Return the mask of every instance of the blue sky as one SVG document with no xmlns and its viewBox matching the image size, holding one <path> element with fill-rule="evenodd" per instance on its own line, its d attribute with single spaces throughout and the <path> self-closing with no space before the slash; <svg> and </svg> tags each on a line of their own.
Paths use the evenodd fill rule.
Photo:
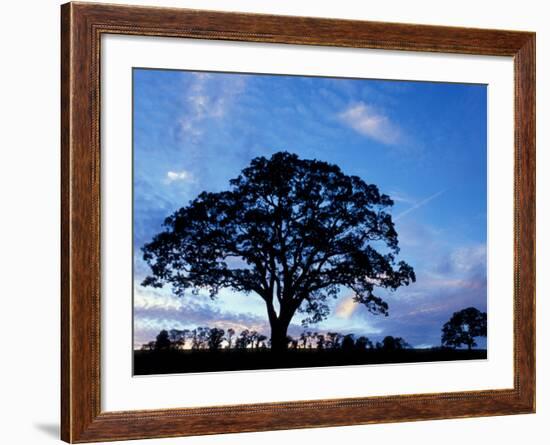
<svg viewBox="0 0 550 445">
<path fill-rule="evenodd" d="M 344 289 L 332 304 L 332 312 L 327 320 L 309 329 L 320 332 L 335 330 L 344 334 L 353 333 L 378 340 L 387 335 L 401 336 L 416 347 L 439 345 L 442 326 L 455 311 L 471 306 L 486 311 L 486 169 L 486 87 L 482 85 L 286 76 L 209 73 L 162 70 L 134 69 L 134 344 L 139 345 L 152 339 L 162 329 L 203 326 L 257 330 L 270 335 L 263 301 L 255 294 L 243 295 L 224 289 L 214 302 L 202 295 L 179 298 L 172 295 L 169 287 L 154 289 L 139 286 L 149 269 L 141 258 L 140 248 L 160 230 L 164 218 L 193 199 L 202 191 L 222 191 L 255 156 L 267 156 L 283 149 L 304 158 L 314 158 L 339 165 L 343 172 L 375 184 L 396 202 L 392 211 L 401 247 L 400 257 L 414 267 L 418 282 L 393 292 L 379 292 L 389 304 L 390 317 L 376 317 L 351 301 L 351 292 Z M 302 331 L 298 313 L 289 331 L 292 336 Z"/>
</svg>

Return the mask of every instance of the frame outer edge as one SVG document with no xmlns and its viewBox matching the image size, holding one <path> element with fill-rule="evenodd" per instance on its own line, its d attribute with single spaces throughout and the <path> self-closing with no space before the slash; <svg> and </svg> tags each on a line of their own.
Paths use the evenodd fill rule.
<svg viewBox="0 0 550 445">
<path fill-rule="evenodd" d="M 61 415 L 61 439 L 70 443 L 80 442 L 100 412 L 99 378 L 99 328 L 96 323 L 99 312 L 99 285 L 100 279 L 99 246 L 95 239 L 99 240 L 99 179 L 98 166 L 99 152 L 95 152 L 99 144 L 91 135 L 95 102 L 91 79 L 93 34 L 90 27 L 90 19 L 86 5 L 68 3 L 61 6 L 61 63 L 61 222 L 62 227 L 61 246 Z"/>
<path fill-rule="evenodd" d="M 379 23 L 262 15 L 86 3 L 69 3 L 61 6 L 61 334 L 61 439 L 69 443 L 254 431 L 511 414 L 534 412 L 535 406 L 535 183 L 535 33 Z M 425 51 L 514 56 L 515 85 L 516 191 L 515 229 L 517 233 L 515 250 L 517 286 L 515 326 L 516 376 L 513 390 L 455 394 L 450 398 L 440 394 L 358 401 L 350 404 L 341 399 L 327 400 L 331 407 L 311 401 L 222 407 L 117 413 L 113 412 L 102 413 L 100 408 L 99 265 L 99 124 L 94 113 L 99 117 L 99 65 L 99 38 L 102 32 L 114 32 L 123 34 L 294 43 Z M 405 35 L 418 39 L 418 47 L 400 46 Z M 396 41 L 372 31 L 386 27 L 398 37 Z M 330 28 L 338 38 L 320 34 L 317 24 Z M 298 26 L 291 37 L 286 29 L 291 22 Z M 453 41 L 451 47 L 439 41 L 440 37 Z M 213 422 L 211 416 L 219 412 L 225 415 Z M 242 421 L 243 414 L 251 417 L 246 423 Z M 301 411 L 303 417 L 296 418 L 296 410 Z"/>
<path fill-rule="evenodd" d="M 70 341 L 71 337 L 70 318 L 71 314 L 70 301 L 70 172 L 71 107 L 71 54 L 72 48 L 71 29 L 71 4 L 63 4 L 61 8 L 61 70 L 60 74 L 61 86 L 61 169 L 61 255 L 61 281 L 60 285 L 61 291 L 61 374 L 60 411 L 60 439 L 70 443 L 72 418 L 71 411 L 71 391 L 70 384 L 71 364 Z"/>
<path fill-rule="evenodd" d="M 521 400 L 527 412 L 534 413 L 536 409 L 536 219 L 536 34 L 529 35 L 525 43 L 515 56 L 514 65 L 516 80 L 516 134 L 519 157 L 516 173 L 518 191 L 516 217 L 519 244 L 516 249 L 516 274 L 520 283 L 519 293 L 521 297 L 515 309 L 519 311 L 518 321 L 523 324 L 517 331 L 519 346 L 517 352 L 519 365 L 518 382 Z"/>
</svg>

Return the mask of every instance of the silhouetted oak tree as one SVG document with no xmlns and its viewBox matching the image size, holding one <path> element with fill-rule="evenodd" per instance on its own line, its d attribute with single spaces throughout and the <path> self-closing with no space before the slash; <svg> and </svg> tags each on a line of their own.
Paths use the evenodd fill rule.
<svg viewBox="0 0 550 445">
<path fill-rule="evenodd" d="M 355 301 L 365 306 L 370 313 L 388 315 L 388 304 L 374 293 L 376 287 L 394 290 L 415 280 L 413 268 L 403 261 L 397 262 L 398 238 L 390 214 L 385 211 L 394 204 L 389 196 L 380 193 L 377 187 L 366 183 L 358 177 L 345 175 L 338 166 L 315 160 L 305 160 L 286 152 L 278 152 L 269 159 L 258 157 L 236 178 L 230 181 L 231 190 L 214 193 L 203 192 L 187 206 L 181 208 L 164 221 L 164 230 L 143 247 L 144 260 L 150 265 L 152 274 L 144 280 L 143 285 L 158 287 L 170 282 L 175 293 L 181 296 L 187 290 L 207 289 L 213 299 L 221 288 L 230 288 L 236 291 L 256 294 L 264 300 L 271 328 L 271 344 L 273 350 L 284 350 L 287 346 L 287 328 L 297 311 L 306 314 L 305 323 L 317 323 L 329 315 L 328 299 L 336 297 L 341 286 L 353 290 Z"/>
<path fill-rule="evenodd" d="M 487 333 L 487 314 L 473 307 L 470 307 L 454 313 L 449 321 L 442 327 L 442 345 L 455 348 L 465 344 L 469 350 L 476 346 L 475 337 L 486 337 Z"/>
</svg>

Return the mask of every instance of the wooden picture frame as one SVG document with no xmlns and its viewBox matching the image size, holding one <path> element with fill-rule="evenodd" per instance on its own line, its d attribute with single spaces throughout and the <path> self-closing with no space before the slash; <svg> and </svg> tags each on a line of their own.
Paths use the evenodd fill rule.
<svg viewBox="0 0 550 445">
<path fill-rule="evenodd" d="M 61 8 L 61 103 L 61 146 L 62 152 L 61 207 L 61 307 L 61 438 L 69 443 L 315 427 L 528 413 L 535 412 L 535 33 L 327 19 L 82 3 L 67 3 Z M 114 34 L 224 40 L 485 55 L 509 56 L 514 58 L 515 96 L 514 297 L 514 388 L 509 389 L 275 403 L 119 412 L 102 412 L 100 401 L 100 231 L 100 39 L 103 34 Z"/>
</svg>

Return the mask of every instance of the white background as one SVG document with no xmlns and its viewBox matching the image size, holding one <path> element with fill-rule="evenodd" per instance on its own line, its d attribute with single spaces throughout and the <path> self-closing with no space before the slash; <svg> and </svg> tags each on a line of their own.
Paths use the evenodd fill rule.
<svg viewBox="0 0 550 445">
<path fill-rule="evenodd" d="M 59 16 L 58 1 L 29 0 L 25 2 L 10 2 L 3 6 L 1 87 L 0 104 L 2 110 L 0 180 L 2 202 L 1 239 L 3 288 L 1 329 L 4 343 L 1 367 L 2 442 L 13 444 L 54 442 L 58 436 L 59 386 Z M 267 0 L 262 2 L 241 0 L 223 1 L 176 1 L 132 0 L 134 4 L 164 5 L 214 9 L 449 25 L 533 30 L 537 32 L 537 113 L 538 171 L 549 165 L 548 147 L 550 131 L 544 122 L 550 120 L 550 87 L 542 80 L 550 78 L 550 44 L 549 15 L 544 9 L 544 1 L 464 1 L 457 3 L 434 1 L 413 1 L 359 2 L 352 0 L 327 1 Z M 550 419 L 550 396 L 548 347 L 550 328 L 541 315 L 550 313 L 550 306 L 544 296 L 549 294 L 548 282 L 538 279 L 538 399 L 536 415 L 365 426 L 147 441 L 142 443 L 215 444 L 298 443 L 386 443 L 458 444 L 487 442 L 503 444 L 526 442 L 537 444 L 545 443 Z M 550 187 L 548 176 L 540 173 L 538 183 L 538 277 L 548 268 L 549 234 L 542 228 L 548 225 L 550 202 L 541 191 Z"/>
</svg>

